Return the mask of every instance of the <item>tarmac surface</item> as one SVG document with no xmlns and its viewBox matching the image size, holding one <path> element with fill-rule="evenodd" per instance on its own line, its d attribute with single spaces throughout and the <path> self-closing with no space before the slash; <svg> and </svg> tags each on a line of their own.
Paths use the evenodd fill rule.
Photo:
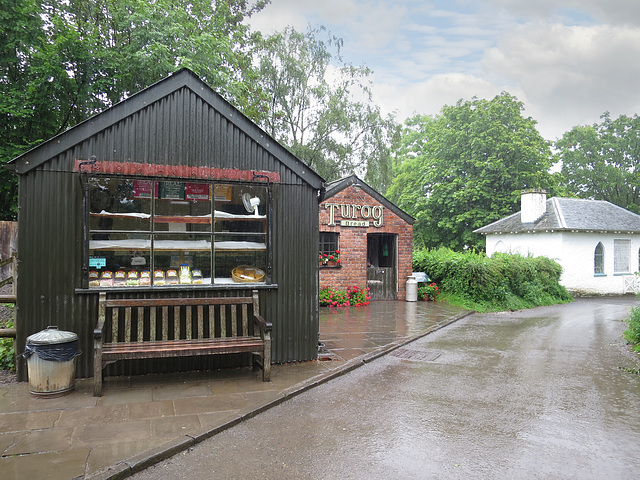
<svg viewBox="0 0 640 480">
<path fill-rule="evenodd" d="M 0 386 L 0 471 L 3 479 L 63 479 L 86 478 L 99 479 L 124 478 L 196 445 L 300 394 L 408 344 L 413 341 L 467 316 L 471 312 L 440 302 L 373 302 L 367 307 L 320 309 L 320 351 L 318 361 L 272 366 L 271 382 L 261 382 L 261 372 L 254 372 L 249 368 L 168 375 L 106 378 L 102 398 L 93 397 L 93 379 L 77 379 L 73 393 L 57 398 L 36 397 L 30 394 L 28 382 Z"/>
<path fill-rule="evenodd" d="M 185 478 L 309 480 L 444 479 L 540 479 L 619 480 L 639 478 L 640 466 L 640 380 L 637 355 L 630 352 L 621 335 L 625 329 L 630 307 L 638 302 L 632 297 L 579 299 L 570 304 L 512 312 L 471 315 L 454 324 L 394 350 L 372 362 L 303 393 L 189 449 L 133 475 L 132 480 L 180 479 Z"/>
</svg>

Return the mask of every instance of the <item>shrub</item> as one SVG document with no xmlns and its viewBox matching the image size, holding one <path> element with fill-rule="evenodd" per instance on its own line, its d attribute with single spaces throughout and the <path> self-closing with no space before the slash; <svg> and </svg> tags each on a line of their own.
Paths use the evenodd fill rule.
<svg viewBox="0 0 640 480">
<path fill-rule="evenodd" d="M 434 282 L 424 285 L 420 285 L 418 288 L 418 297 L 423 300 L 430 301 L 436 301 L 437 297 L 440 293 L 437 284 Z"/>
<path fill-rule="evenodd" d="M 496 254 L 490 258 L 484 254 L 470 251 L 464 253 L 454 252 L 447 248 L 414 251 L 414 271 L 424 271 L 435 282 L 439 285 L 443 296 L 451 303 L 481 311 L 512 310 L 572 301 L 570 295 L 559 283 L 562 268 L 558 263 L 545 257 L 535 257 L 510 254 Z"/>
<path fill-rule="evenodd" d="M 632 344 L 632 349 L 635 351 L 640 352 L 640 307 L 632 307 L 630 314 L 630 318 L 626 321 L 629 325 L 629 329 L 623 333 L 624 337 L 628 342 Z"/>
<path fill-rule="evenodd" d="M 14 342 L 12 338 L 2 338 L 0 341 L 0 370 L 6 370 L 15 371 L 15 359 Z M 8 322 L 5 327 L 8 328 L 13 328 L 13 322 Z"/>
<path fill-rule="evenodd" d="M 371 299 L 370 290 L 368 287 L 349 286 L 346 290 L 339 289 L 332 287 L 321 287 L 319 294 L 319 302 L 320 306 L 331 306 L 335 307 L 348 306 L 361 306 L 368 305 Z"/>
<path fill-rule="evenodd" d="M 349 296 L 348 296 L 347 292 L 331 287 L 324 287 L 320 289 L 319 298 L 320 306 L 350 306 Z"/>
<path fill-rule="evenodd" d="M 354 306 L 361 306 L 368 305 L 370 302 L 371 296 L 369 287 L 363 287 L 351 286 L 347 288 L 347 293 L 349 297 L 350 304 Z"/>
</svg>

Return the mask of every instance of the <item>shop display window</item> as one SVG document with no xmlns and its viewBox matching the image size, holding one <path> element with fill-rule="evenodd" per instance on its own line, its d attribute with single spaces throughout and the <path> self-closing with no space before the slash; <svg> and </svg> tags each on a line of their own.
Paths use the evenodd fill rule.
<svg viewBox="0 0 640 480">
<path fill-rule="evenodd" d="M 262 185 L 175 180 L 135 179 L 109 176 L 101 177 L 90 177 L 87 199 L 88 215 L 85 226 L 88 230 L 88 287 L 143 286 L 159 286 L 265 282 L 268 262 L 267 242 L 268 232 L 267 210 L 268 194 L 267 187 Z"/>
</svg>

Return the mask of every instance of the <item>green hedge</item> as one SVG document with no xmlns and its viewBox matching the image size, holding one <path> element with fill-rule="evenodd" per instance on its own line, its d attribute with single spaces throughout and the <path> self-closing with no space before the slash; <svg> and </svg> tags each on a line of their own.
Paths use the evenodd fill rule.
<svg viewBox="0 0 640 480">
<path fill-rule="evenodd" d="M 490 258 L 484 254 L 471 251 L 463 253 L 455 252 L 447 248 L 414 250 L 413 266 L 415 271 L 423 271 L 440 286 L 442 295 L 447 301 L 480 311 L 512 310 L 568 302 L 572 300 L 566 289 L 558 283 L 563 269 L 558 263 L 545 257 L 536 257 L 507 254 L 496 254 Z"/>
<path fill-rule="evenodd" d="M 629 325 L 629 329 L 624 332 L 624 338 L 632 345 L 632 349 L 637 352 L 640 352 L 640 307 L 632 307 L 630 314 L 630 318 L 626 321 Z"/>
</svg>

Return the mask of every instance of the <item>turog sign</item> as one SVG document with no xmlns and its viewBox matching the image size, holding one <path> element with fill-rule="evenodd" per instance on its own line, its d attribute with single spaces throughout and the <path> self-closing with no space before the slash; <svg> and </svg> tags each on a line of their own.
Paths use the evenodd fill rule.
<svg viewBox="0 0 640 480">
<path fill-rule="evenodd" d="M 329 209 L 329 221 L 328 226 L 336 226 L 339 219 L 339 226 L 350 227 L 369 227 L 371 223 L 376 227 L 381 227 L 383 224 L 383 207 L 379 205 L 373 206 L 367 205 L 351 204 L 325 203 L 325 209 Z"/>
</svg>

